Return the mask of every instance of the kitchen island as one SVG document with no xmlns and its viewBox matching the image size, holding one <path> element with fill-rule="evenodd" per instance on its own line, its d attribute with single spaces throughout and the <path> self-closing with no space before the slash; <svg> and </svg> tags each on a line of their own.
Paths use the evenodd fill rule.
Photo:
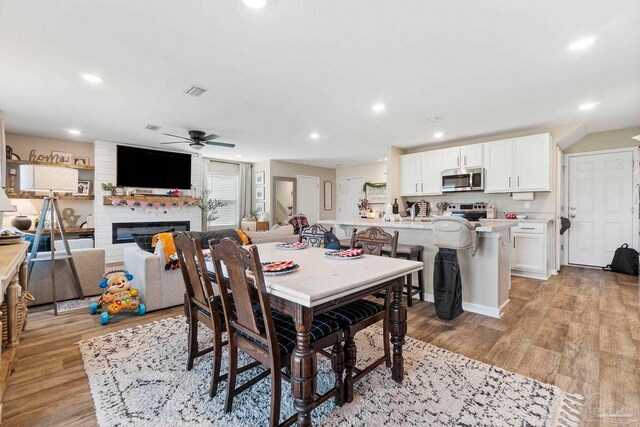
<svg viewBox="0 0 640 427">
<path fill-rule="evenodd" d="M 503 308 L 509 301 L 510 277 L 510 261 L 511 251 L 509 230 L 517 224 L 511 222 L 483 220 L 481 224 L 477 222 L 478 242 L 478 250 L 472 258 L 470 250 L 457 251 L 461 271 L 463 306 L 463 310 L 498 318 L 501 317 Z M 427 221 L 401 221 L 391 222 L 378 219 L 365 219 L 356 218 L 343 220 L 322 220 L 318 223 L 328 226 L 333 226 L 338 237 L 343 238 L 351 236 L 353 228 L 362 229 L 372 226 L 378 226 L 390 233 L 399 231 L 399 244 L 415 244 L 424 246 L 424 270 L 418 274 L 423 274 L 425 286 L 421 291 L 425 300 L 433 303 L 433 271 L 434 259 L 438 249 L 434 245 L 432 223 Z M 414 284 L 419 282 L 414 279 Z"/>
</svg>

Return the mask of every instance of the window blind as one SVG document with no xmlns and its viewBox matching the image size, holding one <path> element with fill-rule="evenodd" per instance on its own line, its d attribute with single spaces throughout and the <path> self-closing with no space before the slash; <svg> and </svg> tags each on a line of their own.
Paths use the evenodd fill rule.
<svg viewBox="0 0 640 427">
<path fill-rule="evenodd" d="M 211 162 L 211 167 L 209 168 L 208 181 L 211 199 L 220 199 L 226 205 L 218 208 L 216 216 L 219 216 L 216 220 L 208 222 L 208 226 L 216 228 L 223 227 L 238 228 L 239 224 L 238 200 L 239 198 L 239 175 L 237 165 L 233 165 L 217 162 Z"/>
</svg>

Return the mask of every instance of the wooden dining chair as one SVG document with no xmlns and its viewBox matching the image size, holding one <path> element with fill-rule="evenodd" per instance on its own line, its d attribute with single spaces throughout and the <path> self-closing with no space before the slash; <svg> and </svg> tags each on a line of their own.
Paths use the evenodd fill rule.
<svg viewBox="0 0 640 427">
<path fill-rule="evenodd" d="M 326 231 L 327 232 L 333 232 L 333 227 L 330 227 L 328 231 L 321 224 L 313 224 L 302 229 L 299 234 L 299 242 L 306 240 L 307 244 L 312 247 L 322 247 Z"/>
<path fill-rule="evenodd" d="M 220 369 L 222 354 L 222 347 L 228 343 L 222 340 L 222 333 L 226 331 L 226 324 L 223 317 L 223 308 L 220 296 L 216 296 L 207 269 L 199 238 L 191 238 L 186 232 L 176 232 L 172 234 L 185 287 L 184 302 L 185 315 L 189 326 L 188 333 L 188 349 L 186 370 L 190 371 L 193 367 L 195 359 L 206 354 L 213 352 L 213 365 L 209 393 L 210 398 L 215 396 L 219 382 L 226 380 L 227 374 L 220 375 Z M 198 340 L 198 324 L 202 324 L 212 331 L 213 339 L 213 345 L 201 350 Z M 242 372 L 258 365 L 257 363 L 252 366 L 242 366 Z"/>
<path fill-rule="evenodd" d="M 231 411 L 234 397 L 252 386 L 270 374 L 271 378 L 271 395 L 270 426 L 278 426 L 280 415 L 281 391 L 281 378 L 290 380 L 290 376 L 281 369 L 290 366 L 292 353 L 296 345 L 297 336 L 294 322 L 291 317 L 271 309 L 270 296 L 266 288 L 257 247 L 252 245 L 247 250 L 231 239 L 225 237 L 219 245 L 211 248 L 216 277 L 219 285 L 228 333 L 229 363 L 229 375 L 225 409 L 225 414 Z M 338 322 L 323 315 L 316 315 L 313 320 L 310 332 L 311 343 L 318 349 L 339 345 L 343 338 L 343 332 Z M 269 369 L 236 388 L 236 377 L 238 348 Z M 337 383 L 335 388 L 321 396 L 316 394 L 317 401 L 323 401 L 338 394 L 342 388 Z M 332 362 L 334 373 L 341 369 L 342 353 L 335 352 Z M 297 413 L 285 420 L 281 425 L 292 425 L 297 418 Z M 223 280 L 224 274 L 221 264 L 225 264 L 228 280 L 226 284 Z"/>
<path fill-rule="evenodd" d="M 345 343 L 344 347 L 345 355 L 345 401 L 350 403 L 353 399 L 353 384 L 358 380 L 384 362 L 387 367 L 391 367 L 390 341 L 388 319 L 388 310 L 393 283 L 390 283 L 384 294 L 385 301 L 384 305 L 364 299 L 353 302 L 329 311 L 326 315 L 338 321 L 345 330 Z M 383 319 L 383 342 L 384 356 L 378 359 L 362 370 L 355 368 L 357 357 L 357 350 L 354 339 L 356 333 L 376 323 Z M 354 228 L 351 240 L 351 248 L 362 248 L 365 254 L 381 256 L 385 247 L 389 247 L 392 258 L 396 255 L 398 239 L 398 230 L 393 235 L 386 233 L 381 227 L 370 227 L 359 232 Z"/>
</svg>

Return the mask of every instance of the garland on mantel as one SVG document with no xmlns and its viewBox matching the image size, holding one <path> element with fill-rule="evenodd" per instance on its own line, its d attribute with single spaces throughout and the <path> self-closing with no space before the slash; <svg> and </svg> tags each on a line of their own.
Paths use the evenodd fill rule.
<svg viewBox="0 0 640 427">
<path fill-rule="evenodd" d="M 136 200 L 118 198 L 117 196 L 111 196 L 110 198 L 112 206 L 126 206 L 133 210 L 137 207 L 144 209 L 145 208 L 154 208 L 157 210 L 163 207 L 164 213 L 166 213 L 166 209 L 170 209 L 175 207 L 181 209 L 187 207 L 199 207 L 199 200 L 176 202 L 177 201 L 163 202 L 148 202 Z"/>
<path fill-rule="evenodd" d="M 366 193 L 366 191 L 367 187 L 379 189 L 382 188 L 386 188 L 387 184 L 386 182 L 384 183 L 377 183 L 365 182 L 363 186 L 363 187 L 362 191 Z"/>
</svg>

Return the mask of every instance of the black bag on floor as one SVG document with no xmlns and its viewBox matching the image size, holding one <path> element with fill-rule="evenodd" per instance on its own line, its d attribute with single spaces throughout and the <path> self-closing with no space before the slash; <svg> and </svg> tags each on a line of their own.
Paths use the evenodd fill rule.
<svg viewBox="0 0 640 427">
<path fill-rule="evenodd" d="M 626 243 L 615 251 L 612 263 L 604 267 L 603 270 L 625 274 L 638 276 L 639 272 L 639 252 L 632 248 L 630 249 Z"/>
</svg>

